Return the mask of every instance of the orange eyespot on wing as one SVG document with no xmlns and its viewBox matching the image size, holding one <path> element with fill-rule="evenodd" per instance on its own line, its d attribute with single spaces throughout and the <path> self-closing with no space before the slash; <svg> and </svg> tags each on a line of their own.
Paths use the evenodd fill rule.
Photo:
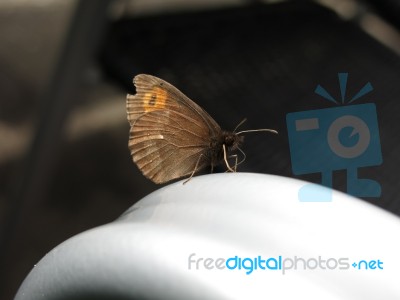
<svg viewBox="0 0 400 300">
<path fill-rule="evenodd" d="M 134 77 L 134 82 L 136 89 L 136 95 L 127 95 L 127 108 L 128 120 L 132 126 L 137 119 L 144 114 L 158 110 L 185 111 L 186 107 L 181 105 L 182 99 L 185 96 L 175 92 L 175 88 L 164 81 L 153 76 L 142 74 Z"/>
<path fill-rule="evenodd" d="M 165 108 L 168 96 L 168 95 L 167 91 L 159 87 L 154 87 L 151 91 L 144 93 L 144 95 L 142 99 L 144 112 L 149 112 L 157 110 L 161 110 Z"/>
</svg>

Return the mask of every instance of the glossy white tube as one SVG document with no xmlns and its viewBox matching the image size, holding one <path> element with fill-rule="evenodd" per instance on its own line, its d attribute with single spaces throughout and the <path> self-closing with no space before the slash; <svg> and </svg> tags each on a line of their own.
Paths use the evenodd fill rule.
<svg viewBox="0 0 400 300">
<path fill-rule="evenodd" d="M 332 202 L 299 202 L 298 191 L 306 183 L 293 179 L 269 175 L 242 173 L 230 174 L 226 173 L 194 177 L 185 185 L 180 182 L 172 184 L 149 195 L 134 205 L 122 216 L 114 222 L 82 233 L 69 239 L 51 251 L 36 265 L 20 287 L 16 299 L 115 299 L 348 299 L 400 299 L 400 287 L 398 283 L 400 271 L 400 219 L 393 215 L 362 201 L 338 192 L 332 192 Z M 297 269 L 276 270 L 256 268 L 248 275 L 250 260 L 245 263 L 248 269 L 229 269 L 223 264 L 215 265 L 232 257 L 230 267 L 241 258 L 259 258 L 270 259 L 270 268 L 278 260 L 284 261 L 287 267 L 297 259 Z M 348 269 L 340 269 L 339 259 L 348 265 Z M 361 261 L 360 268 L 349 265 Z"/>
</svg>

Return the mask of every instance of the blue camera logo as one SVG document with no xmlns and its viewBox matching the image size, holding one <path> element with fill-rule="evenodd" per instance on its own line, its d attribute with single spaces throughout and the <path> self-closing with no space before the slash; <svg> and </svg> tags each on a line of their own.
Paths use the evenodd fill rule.
<svg viewBox="0 0 400 300">
<path fill-rule="evenodd" d="M 357 168 L 362 167 L 374 166 L 382 164 L 382 158 L 377 117 L 375 104 L 369 102 L 368 104 L 348 105 L 331 108 L 289 113 L 286 117 L 293 174 L 298 175 L 320 172 L 322 176 L 322 185 L 331 188 L 332 184 L 332 171 L 347 169 L 347 193 L 359 197 L 379 197 L 381 193 L 381 188 L 378 182 L 370 179 L 360 179 L 357 175 Z M 310 184 L 299 190 L 299 201 L 312 202 L 331 201 L 330 190 L 314 184 Z M 343 105 L 345 103 L 344 99 L 347 81 L 347 73 L 338 73 Z M 347 104 L 359 98 L 372 90 L 372 85 L 368 82 Z M 324 89 L 318 84 L 315 92 L 328 100 L 340 104 Z"/>
</svg>

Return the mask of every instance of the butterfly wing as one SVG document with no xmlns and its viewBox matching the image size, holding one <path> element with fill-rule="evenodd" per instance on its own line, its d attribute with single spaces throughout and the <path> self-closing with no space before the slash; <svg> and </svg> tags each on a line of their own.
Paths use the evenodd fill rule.
<svg viewBox="0 0 400 300">
<path fill-rule="evenodd" d="M 130 132 L 129 148 L 134 161 L 145 176 L 157 183 L 161 183 L 185 176 L 190 175 L 193 171 L 203 169 L 208 163 L 208 159 L 205 155 L 209 145 L 209 141 L 202 133 L 203 128 L 194 123 L 190 123 L 192 120 L 187 116 L 174 111 L 158 110 L 157 111 L 149 112 L 138 118 Z"/>
<path fill-rule="evenodd" d="M 135 77 L 134 81 L 137 93 L 127 97 L 127 105 L 128 119 L 131 125 L 129 147 L 134 161 L 145 176 L 157 183 L 163 183 L 180 177 L 187 176 L 198 170 L 205 167 L 209 162 L 207 155 L 211 137 L 219 134 L 221 130 L 217 123 L 202 109 L 177 89 L 168 83 L 156 77 L 142 74 Z"/>
<path fill-rule="evenodd" d="M 213 136 L 219 133 L 221 129 L 209 114 L 175 87 L 167 82 L 157 77 L 145 74 L 141 74 L 134 77 L 134 84 L 136 88 L 136 95 L 127 95 L 127 108 L 128 120 L 132 126 L 140 116 L 146 113 L 157 110 L 164 110 L 175 111 L 181 113 L 188 113 L 203 123 Z"/>
</svg>

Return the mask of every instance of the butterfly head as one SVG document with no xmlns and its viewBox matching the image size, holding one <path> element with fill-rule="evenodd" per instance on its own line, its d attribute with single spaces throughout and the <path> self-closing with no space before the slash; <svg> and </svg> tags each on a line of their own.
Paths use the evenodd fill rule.
<svg viewBox="0 0 400 300">
<path fill-rule="evenodd" d="M 244 136 L 241 136 L 233 132 L 226 131 L 222 133 L 222 144 L 224 144 L 229 151 L 233 151 L 239 148 L 241 144 L 242 144 L 244 140 Z"/>
</svg>

